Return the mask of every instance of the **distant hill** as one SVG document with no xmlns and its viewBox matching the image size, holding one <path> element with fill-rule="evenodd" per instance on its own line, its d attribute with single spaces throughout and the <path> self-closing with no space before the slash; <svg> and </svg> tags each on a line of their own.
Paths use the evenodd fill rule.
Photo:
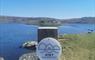
<svg viewBox="0 0 95 60">
<path fill-rule="evenodd" d="M 68 23 L 80 23 L 91 24 L 95 24 L 95 17 L 83 17 L 81 18 L 75 18 L 63 20 L 63 22 Z"/>
<path fill-rule="evenodd" d="M 91 24 L 95 24 L 95 17 L 85 17 L 79 18 L 65 19 L 58 19 L 54 18 L 42 17 L 22 17 L 8 16 L 0 16 L 0 23 L 16 23 L 29 24 L 38 24 L 39 21 L 44 20 L 49 21 L 47 20 L 52 20 L 61 21 L 63 25 L 64 24 L 76 23 L 80 23 Z"/>
</svg>

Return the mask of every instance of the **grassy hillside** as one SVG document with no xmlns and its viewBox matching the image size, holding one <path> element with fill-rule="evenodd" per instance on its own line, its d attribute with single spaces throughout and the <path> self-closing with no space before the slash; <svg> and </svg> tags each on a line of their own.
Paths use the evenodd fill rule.
<svg viewBox="0 0 95 60">
<path fill-rule="evenodd" d="M 63 51 L 61 57 L 61 59 L 59 60 L 95 60 L 95 33 L 90 33 L 92 34 L 74 34 L 64 35 L 62 39 L 62 35 L 60 39 L 59 37 L 59 40 L 61 43 L 63 47 Z"/>
<path fill-rule="evenodd" d="M 68 24 L 73 23 L 80 23 L 91 24 L 95 24 L 95 17 L 86 17 L 78 18 L 64 19 L 59 19 L 46 17 L 23 17 L 9 16 L 0 16 L 0 23 L 14 23 L 27 24 L 34 24 L 32 25 L 38 24 L 38 21 L 47 21 L 52 20 L 50 21 L 54 20 L 57 21 L 61 21 L 62 24 L 67 24 L 70 23 Z"/>
</svg>

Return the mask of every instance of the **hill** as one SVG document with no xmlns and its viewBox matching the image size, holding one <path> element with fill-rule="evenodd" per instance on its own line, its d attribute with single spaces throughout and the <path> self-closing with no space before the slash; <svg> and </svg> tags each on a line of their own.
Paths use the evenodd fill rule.
<svg viewBox="0 0 95 60">
<path fill-rule="evenodd" d="M 63 48 L 63 52 L 61 57 L 60 60 L 95 60 L 95 39 L 94 35 L 95 37 L 95 33 L 90 33 L 92 34 L 71 34 L 65 35 L 64 34 L 63 39 L 59 39 L 59 40 L 61 43 Z M 75 37 L 77 38 L 74 38 Z"/>
<path fill-rule="evenodd" d="M 62 24 L 67 24 L 74 23 L 78 23 L 91 24 L 95 24 L 95 17 L 85 17 L 79 18 L 65 19 L 58 19 L 54 18 L 42 17 L 22 17 L 8 16 L 0 16 L 0 23 L 16 23 L 29 24 L 38 24 L 39 20 L 40 21 L 46 20 L 45 21 L 51 20 L 52 22 L 52 20 L 61 21 Z"/>
</svg>

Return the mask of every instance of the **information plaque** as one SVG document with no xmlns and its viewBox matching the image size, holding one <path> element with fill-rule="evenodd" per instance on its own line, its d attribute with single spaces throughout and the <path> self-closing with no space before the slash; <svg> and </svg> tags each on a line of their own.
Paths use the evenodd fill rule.
<svg viewBox="0 0 95 60">
<path fill-rule="evenodd" d="M 62 49 L 60 44 L 56 39 L 49 37 L 42 39 L 39 43 L 37 47 L 37 52 L 36 52 L 38 56 L 40 59 L 41 60 L 58 60 L 59 56 L 60 58 L 61 52 L 62 50 L 60 49 Z"/>
</svg>

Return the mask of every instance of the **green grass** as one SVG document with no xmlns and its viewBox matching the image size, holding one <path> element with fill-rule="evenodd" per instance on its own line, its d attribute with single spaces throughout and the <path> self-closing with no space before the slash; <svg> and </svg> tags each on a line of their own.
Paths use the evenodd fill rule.
<svg viewBox="0 0 95 60">
<path fill-rule="evenodd" d="M 60 40 L 60 37 L 59 40 L 61 42 L 63 49 L 63 50 L 60 60 L 95 60 L 95 33 L 90 33 L 92 34 L 72 34 L 64 35 L 62 39 L 62 35 Z"/>
</svg>

